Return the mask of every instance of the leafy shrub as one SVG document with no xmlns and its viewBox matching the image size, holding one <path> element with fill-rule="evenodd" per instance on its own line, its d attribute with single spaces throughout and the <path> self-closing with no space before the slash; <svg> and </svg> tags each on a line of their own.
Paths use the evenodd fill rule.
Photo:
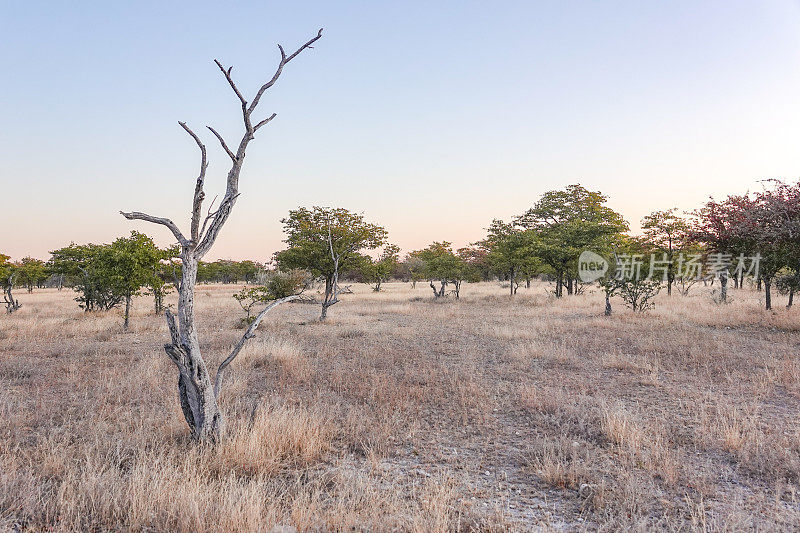
<svg viewBox="0 0 800 533">
<path fill-rule="evenodd" d="M 260 304 L 264 304 L 275 300 L 302 293 L 309 281 L 309 275 L 303 270 L 293 270 L 286 272 L 274 271 L 269 273 L 265 284 L 260 286 L 245 287 L 232 297 L 240 304 L 246 316 L 241 319 L 241 326 L 245 327 L 251 324 L 256 317 L 252 310 Z"/>
</svg>

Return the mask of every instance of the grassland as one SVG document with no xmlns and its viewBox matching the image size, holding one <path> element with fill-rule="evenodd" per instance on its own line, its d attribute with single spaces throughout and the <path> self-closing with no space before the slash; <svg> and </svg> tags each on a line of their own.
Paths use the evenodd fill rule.
<svg viewBox="0 0 800 533">
<path fill-rule="evenodd" d="M 553 299 L 541 283 L 511 299 L 498 283 L 465 285 L 461 300 L 434 301 L 428 286 L 390 283 L 379 294 L 362 285 L 332 309 L 328 323 L 317 323 L 318 306 L 291 303 L 272 313 L 232 367 L 221 400 L 229 425 L 228 439 L 214 448 L 192 445 L 177 401 L 176 372 L 161 348 L 167 336 L 164 318 L 153 316 L 149 299 L 136 300 L 131 332 L 122 332 L 119 312 L 85 314 L 74 304 L 72 291 L 41 290 L 19 296 L 24 308 L 0 319 L 0 528 L 31 530 L 269 531 L 276 525 L 291 525 L 301 531 L 604 530 L 632 529 L 699 530 L 796 530 L 800 525 L 800 310 L 765 311 L 755 290 L 731 290 L 732 304 L 716 306 L 702 286 L 688 297 L 659 295 L 655 311 L 634 315 L 616 302 L 614 316 L 604 317 L 599 293 Z M 203 286 L 197 294 L 201 346 L 209 362 L 217 362 L 241 334 L 233 286 Z"/>
</svg>

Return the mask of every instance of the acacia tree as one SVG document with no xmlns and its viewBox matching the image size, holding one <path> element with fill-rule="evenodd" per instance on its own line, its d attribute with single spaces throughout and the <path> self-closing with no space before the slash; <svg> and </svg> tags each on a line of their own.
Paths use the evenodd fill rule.
<svg viewBox="0 0 800 533">
<path fill-rule="evenodd" d="M 533 231 L 536 235 L 536 255 L 554 272 L 556 279 L 555 296 L 562 297 L 565 283 L 569 294 L 573 293 L 575 268 L 577 259 L 582 251 L 589 249 L 599 252 L 604 251 L 629 227 L 622 216 L 606 205 L 607 197 L 600 192 L 590 191 L 577 183 L 560 190 L 546 192 L 534 206 L 515 220 L 514 224 Z"/>
<path fill-rule="evenodd" d="M 510 284 L 510 296 L 516 295 L 518 284 L 517 279 L 519 275 L 525 275 L 528 288 L 530 277 L 540 264 L 539 260 L 536 256 L 536 233 L 532 230 L 525 230 L 511 224 L 495 219 L 488 229 L 488 237 L 481 243 L 488 251 L 487 258 L 489 263 L 497 273 L 508 277 Z"/>
<path fill-rule="evenodd" d="M 313 277 L 325 279 L 325 290 L 320 321 L 324 321 L 327 315 L 328 308 L 339 302 L 339 273 L 352 269 L 357 269 L 363 264 L 364 258 L 359 251 L 378 248 L 386 242 L 387 233 L 384 228 L 375 224 L 365 222 L 363 215 L 354 213 L 342 208 L 328 208 L 315 206 L 311 209 L 301 208 L 290 211 L 288 217 L 281 220 L 287 237 L 284 241 L 289 245 L 287 249 L 277 253 L 275 258 L 280 270 L 300 269 L 309 271 Z"/>
<path fill-rule="evenodd" d="M 108 260 L 111 255 L 103 253 L 109 245 L 97 245 L 93 244 L 79 245 L 73 243 L 68 246 L 51 252 L 52 257 L 49 262 L 51 270 L 66 277 L 72 281 L 74 290 L 80 294 L 75 299 L 86 312 L 112 309 L 120 303 L 123 297 L 115 291 L 115 287 L 109 282 L 110 273 L 109 268 L 113 269 L 113 263 Z"/>
<path fill-rule="evenodd" d="M 446 296 L 446 288 L 449 283 L 453 286 L 453 293 L 457 300 L 460 296 L 461 283 L 469 276 L 469 269 L 465 259 L 452 251 L 451 243 L 443 241 L 433 243 L 424 249 L 412 252 L 411 255 L 422 260 L 425 265 L 423 270 L 436 299 Z M 434 282 L 440 283 L 438 290 Z"/>
<path fill-rule="evenodd" d="M 676 214 L 678 208 L 673 208 L 663 211 L 656 211 L 644 217 L 641 224 L 646 242 L 649 246 L 661 252 L 668 262 L 667 271 L 667 294 L 672 295 L 672 288 L 675 278 L 675 253 L 682 250 L 687 241 L 688 225 L 685 219 Z"/>
<path fill-rule="evenodd" d="M 43 282 L 47 279 L 48 275 L 46 264 L 44 261 L 30 257 L 23 257 L 15 266 L 17 281 L 26 287 L 28 293 L 32 292 L 34 287 L 40 287 Z"/>
<path fill-rule="evenodd" d="M 457 253 L 467 264 L 469 276 L 471 282 L 490 281 L 493 277 L 492 266 L 489 260 L 489 252 L 486 248 L 483 242 L 480 241 L 463 248 L 458 249 Z"/>
<path fill-rule="evenodd" d="M 181 406 L 193 437 L 202 441 L 216 441 L 224 429 L 224 420 L 218 405 L 220 390 L 225 369 L 238 354 L 245 342 L 254 335 L 255 330 L 265 314 L 276 306 L 295 297 L 293 296 L 277 300 L 262 310 L 227 357 L 218 367 L 213 383 L 205 361 L 202 357 L 194 319 L 194 292 L 197 275 L 198 263 L 211 248 L 228 218 L 239 195 L 239 179 L 247 148 L 257 132 L 275 118 L 275 113 L 259 121 L 253 116 L 264 93 L 277 82 L 287 64 L 322 37 L 321 28 L 317 34 L 289 55 L 278 45 L 281 58 L 271 79 L 261 86 L 249 102 L 232 79 L 232 67 L 226 68 L 216 59 L 215 63 L 240 103 L 244 132 L 234 152 L 220 133 L 208 126 L 231 161 L 224 196 L 216 209 L 209 208 L 207 215 L 203 218 L 202 205 L 205 197 L 204 184 L 207 165 L 206 147 L 198 136 L 184 122 L 178 122 L 200 149 L 200 170 L 194 189 L 189 234 L 185 235 L 172 220 L 139 212 L 121 212 L 128 220 L 141 220 L 165 226 L 170 230 L 180 246 L 181 277 L 178 289 L 177 319 L 168 308 L 165 312 L 171 339 L 164 349 L 179 371 L 178 389 Z"/>
<path fill-rule="evenodd" d="M 158 295 L 163 298 L 164 284 L 156 273 L 161 261 L 169 251 L 160 250 L 148 236 L 132 230 L 130 238 L 120 237 L 108 246 L 102 246 L 93 259 L 101 270 L 103 280 L 109 287 L 112 293 L 125 301 L 123 329 L 128 330 L 129 324 L 131 301 L 134 296 L 138 296 L 141 288 L 147 286 L 151 288 L 157 288 L 156 305 L 160 303 Z"/>
<path fill-rule="evenodd" d="M 381 289 L 381 285 L 389 279 L 396 270 L 399 264 L 399 254 L 400 248 L 393 244 L 387 244 L 381 254 L 377 259 L 366 258 L 363 268 L 364 281 L 372 286 L 374 292 L 379 292 Z"/>
<path fill-rule="evenodd" d="M 424 278 L 424 271 L 425 263 L 418 257 L 408 253 L 401 264 L 404 273 L 407 273 L 408 277 L 412 285 L 412 289 L 416 289 L 416 283 Z"/>
</svg>

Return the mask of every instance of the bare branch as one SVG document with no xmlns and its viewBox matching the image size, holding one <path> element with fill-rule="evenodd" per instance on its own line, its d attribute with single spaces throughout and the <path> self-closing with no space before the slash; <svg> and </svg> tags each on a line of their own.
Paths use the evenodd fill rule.
<svg viewBox="0 0 800 533">
<path fill-rule="evenodd" d="M 232 196 L 225 196 L 216 211 L 209 213 L 206 220 L 203 224 L 204 231 L 209 218 L 212 221 L 208 227 L 208 231 L 201 232 L 200 242 L 195 249 L 195 256 L 199 259 L 210 249 L 214 242 L 230 212 L 236 199 L 240 196 L 240 192 Z"/>
<path fill-rule="evenodd" d="M 163 225 L 170 229 L 180 244 L 185 247 L 189 245 L 188 241 L 181 232 L 174 222 L 166 218 L 155 217 L 141 212 L 127 212 L 119 211 L 127 220 L 141 220 Z"/>
<path fill-rule="evenodd" d="M 219 61 L 215 59 L 214 61 L 221 71 L 238 98 L 240 102 L 241 106 L 244 124 L 248 133 L 252 131 L 252 128 L 250 120 L 250 111 L 248 111 L 247 102 L 231 77 L 232 66 L 226 70 Z"/>
<path fill-rule="evenodd" d="M 246 342 L 246 341 L 255 336 L 255 332 L 262 320 L 269 311 L 282 304 L 300 298 L 299 294 L 278 299 L 272 302 L 258 314 L 233 349 L 231 353 L 219 366 L 215 377 L 214 390 L 215 397 L 218 399 L 223 377 L 223 372 L 228 365 L 234 360 Z"/>
<path fill-rule="evenodd" d="M 216 136 L 220 143 L 222 147 L 231 159 L 235 162 L 236 160 L 236 155 L 231 151 L 222 137 L 213 127 L 207 126 L 208 129 Z M 257 128 L 260 126 L 256 126 L 256 130 Z"/>
<path fill-rule="evenodd" d="M 198 146 L 201 152 L 201 166 L 199 175 L 197 179 L 193 200 L 193 204 L 190 233 L 192 240 L 197 240 L 200 214 L 202 205 L 205 195 L 203 190 L 205 173 L 207 168 L 207 155 L 206 148 L 197 135 L 183 122 L 179 121 L 179 125 L 192 137 Z"/>
<path fill-rule="evenodd" d="M 284 59 L 284 64 L 289 62 L 306 48 L 313 49 L 311 45 L 322 37 L 323 28 L 320 28 L 317 35 L 302 46 L 298 49 L 292 54 Z"/>
<path fill-rule="evenodd" d="M 215 215 L 216 215 L 217 211 L 211 211 L 215 202 L 219 196 L 215 196 L 210 205 L 208 211 L 206 218 L 205 218 L 201 229 L 199 233 L 202 235 L 205 233 L 206 226 L 209 220 Z"/>
<path fill-rule="evenodd" d="M 253 130 L 256 131 L 260 128 L 268 123 L 276 117 L 276 113 L 273 113 L 271 116 L 261 121 L 257 124 L 254 126 Z"/>
<path fill-rule="evenodd" d="M 271 80 L 262 86 L 258 91 L 247 109 L 248 114 L 251 114 L 252 112 L 257 106 L 264 92 L 270 88 L 276 82 L 280 75 L 284 66 L 288 63 L 304 50 L 308 48 L 313 48 L 311 45 L 322 37 L 322 33 L 323 29 L 321 28 L 316 36 L 305 43 L 293 53 L 287 57 L 283 49 L 279 44 L 279 48 L 282 58 Z"/>
<path fill-rule="evenodd" d="M 219 208 L 213 216 L 204 235 L 201 231 L 200 240 L 194 250 L 195 259 L 199 259 L 210 249 L 227 219 L 238 196 L 238 182 L 245 153 L 248 144 L 254 137 L 255 129 L 251 122 L 250 117 L 265 91 L 274 85 L 281 73 L 284 66 L 301 52 L 308 48 L 322 36 L 322 28 L 315 37 L 305 43 L 293 53 L 287 56 L 281 47 L 282 57 L 277 69 L 271 80 L 260 88 L 252 102 L 248 105 L 230 76 L 230 69 L 226 70 L 219 61 L 215 60 L 215 62 L 233 89 L 242 104 L 243 117 L 245 130 L 234 157 L 232 151 L 227 148 L 226 144 L 222 143 L 232 161 L 232 165 L 228 173 L 226 191 Z M 258 123 L 257 128 L 262 127 L 274 118 L 274 114 Z M 219 141 L 222 142 L 221 137 L 213 130 Z"/>
<path fill-rule="evenodd" d="M 215 59 L 214 61 L 221 71 L 225 77 L 231 87 L 240 101 L 243 107 L 247 107 L 247 102 L 237 87 L 231 76 L 232 66 L 226 70 L 222 65 L 219 60 Z"/>
</svg>

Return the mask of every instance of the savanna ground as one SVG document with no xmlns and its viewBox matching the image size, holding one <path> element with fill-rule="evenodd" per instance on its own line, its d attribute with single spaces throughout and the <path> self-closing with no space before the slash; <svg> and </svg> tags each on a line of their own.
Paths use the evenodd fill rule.
<svg viewBox="0 0 800 533">
<path fill-rule="evenodd" d="M 390 284 L 379 294 L 362 285 L 332 309 L 328 323 L 317 323 L 318 305 L 290 304 L 274 310 L 231 368 L 220 402 L 228 420 L 228 438 L 214 448 L 191 444 L 177 400 L 176 371 L 161 348 L 168 337 L 163 317 L 153 316 L 149 298 L 137 299 L 130 333 L 122 332 L 119 312 L 85 314 L 75 305 L 73 291 L 42 290 L 18 296 L 24 307 L 12 316 L 0 316 L 0 528 L 31 530 L 269 531 L 276 525 L 290 525 L 301 531 L 580 530 L 652 529 L 679 530 L 790 530 L 800 528 L 800 362 L 800 310 L 765 312 L 758 292 L 731 290 L 732 304 L 717 306 L 702 286 L 688 297 L 659 295 L 655 311 L 635 315 L 616 302 L 613 317 L 603 317 L 600 293 L 553 299 L 542 282 L 510 299 L 499 283 L 465 285 L 461 300 L 434 301 L 427 285 Z M 202 350 L 213 367 L 242 334 L 235 326 L 242 314 L 232 296 L 236 286 L 199 286 L 196 298 Z"/>
</svg>

